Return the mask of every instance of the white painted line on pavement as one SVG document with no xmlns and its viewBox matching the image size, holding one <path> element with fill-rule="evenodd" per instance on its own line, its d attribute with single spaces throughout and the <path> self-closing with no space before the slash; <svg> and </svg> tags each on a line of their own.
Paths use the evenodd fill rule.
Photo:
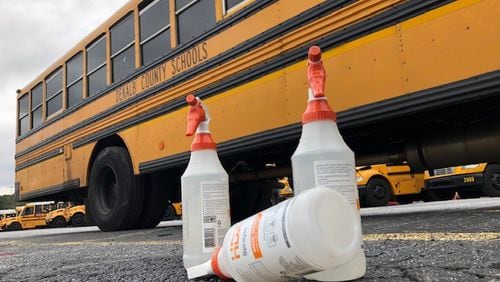
<svg viewBox="0 0 500 282">
<path fill-rule="evenodd" d="M 53 228 L 35 229 L 16 231 L 0 231 L 0 239 L 15 239 L 33 237 L 37 236 L 54 235 L 69 234 L 73 233 L 92 232 L 100 231 L 98 227 L 94 226 L 88 226 L 86 227 L 71 227 Z M 182 225 L 181 220 L 173 220 L 171 221 L 164 221 L 159 223 L 158 227 L 178 226 Z"/>
<path fill-rule="evenodd" d="M 500 207 L 500 198 L 478 198 L 476 199 L 466 199 L 431 202 L 424 202 L 402 205 L 367 208 L 361 208 L 361 216 L 365 217 L 368 216 L 377 216 L 392 215 L 405 214 L 418 213 L 431 212 L 448 211 L 469 210 Z"/>
</svg>

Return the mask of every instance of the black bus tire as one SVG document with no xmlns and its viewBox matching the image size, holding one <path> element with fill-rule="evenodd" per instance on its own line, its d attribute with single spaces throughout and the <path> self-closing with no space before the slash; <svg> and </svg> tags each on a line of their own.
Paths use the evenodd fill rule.
<svg viewBox="0 0 500 282">
<path fill-rule="evenodd" d="M 386 206 L 390 200 L 392 196 L 390 184 L 386 181 L 382 179 L 378 178 L 374 178 L 369 180 L 366 186 L 365 204 L 369 207 Z"/>
<path fill-rule="evenodd" d="M 167 209 L 169 205 L 168 198 L 168 188 L 165 183 L 158 174 L 151 174 L 143 177 L 144 189 L 144 204 L 142 208 L 141 215 L 135 228 L 145 229 L 146 228 L 152 228 L 156 227 L 163 218 Z"/>
<path fill-rule="evenodd" d="M 139 219 L 143 203 L 143 199 L 144 193 L 140 179 L 134 175 L 131 161 L 125 148 L 113 146 L 105 148 L 97 155 L 92 167 L 89 179 L 88 199 L 89 209 L 97 226 L 103 231 L 111 231 L 131 229 L 135 227 Z"/>
<path fill-rule="evenodd" d="M 168 204 L 168 205 L 163 218 L 162 220 L 168 221 L 166 220 L 172 220 L 176 218 L 176 212 L 174 207 L 170 204 Z"/>
<path fill-rule="evenodd" d="M 7 228 L 7 230 L 12 231 L 17 231 L 22 230 L 22 228 L 21 224 L 17 222 L 14 222 L 10 224 Z"/>
<path fill-rule="evenodd" d="M 77 213 L 73 215 L 70 221 L 72 226 L 76 227 L 83 226 L 84 226 L 86 222 L 85 217 L 85 215 L 81 213 Z"/>
<path fill-rule="evenodd" d="M 56 228 L 64 227 L 66 226 L 66 222 L 65 218 L 61 216 L 57 216 L 52 222 L 52 227 L 58 227 Z"/>
<path fill-rule="evenodd" d="M 486 167 L 486 168 L 484 172 L 484 182 L 481 188 L 482 192 L 486 195 L 492 197 L 500 197 L 500 165 L 495 164 L 491 164 Z"/>
</svg>

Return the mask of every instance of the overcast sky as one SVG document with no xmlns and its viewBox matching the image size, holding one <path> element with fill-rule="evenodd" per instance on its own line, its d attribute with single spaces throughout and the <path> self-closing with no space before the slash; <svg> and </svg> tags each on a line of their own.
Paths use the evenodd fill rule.
<svg viewBox="0 0 500 282">
<path fill-rule="evenodd" d="M 13 192 L 16 115 L 16 89 L 22 88 L 53 63 L 62 56 L 89 33 L 127 2 L 127 0 L 0 0 L 0 7 L 1 16 L 0 21 L 0 195 Z"/>
</svg>

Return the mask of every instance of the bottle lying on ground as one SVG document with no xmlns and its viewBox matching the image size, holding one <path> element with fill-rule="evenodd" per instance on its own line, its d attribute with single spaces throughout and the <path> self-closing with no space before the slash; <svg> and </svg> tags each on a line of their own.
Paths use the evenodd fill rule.
<svg viewBox="0 0 500 282">
<path fill-rule="evenodd" d="M 225 236 L 223 245 L 212 254 L 212 258 L 203 264 L 187 269 L 189 279 L 214 274 L 222 278 L 232 278 L 237 281 L 278 281 L 309 274 L 340 266 L 352 260 L 359 250 L 361 228 L 358 216 L 344 197 L 333 189 L 319 187 L 304 192 L 297 196 L 265 210 L 234 225 L 230 228 Z"/>
</svg>

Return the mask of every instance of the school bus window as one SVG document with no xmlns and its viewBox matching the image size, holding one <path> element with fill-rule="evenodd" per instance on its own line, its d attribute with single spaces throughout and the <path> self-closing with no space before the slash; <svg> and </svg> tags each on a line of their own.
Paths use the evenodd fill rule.
<svg viewBox="0 0 500 282">
<path fill-rule="evenodd" d="M 143 65 L 146 65 L 159 57 L 168 53 L 171 51 L 170 45 L 169 0 L 158 0 L 151 2 L 140 10 L 140 32 L 141 52 Z"/>
<path fill-rule="evenodd" d="M 68 108 L 76 104 L 82 99 L 83 87 L 82 78 L 83 80 L 83 57 L 81 51 L 79 53 L 69 60 L 66 65 L 66 74 L 67 96 L 67 106 Z"/>
<path fill-rule="evenodd" d="M 42 123 L 42 97 L 43 91 L 42 84 L 40 83 L 31 90 L 31 103 L 32 107 L 31 112 L 31 121 L 32 127 L 33 129 L 41 125 Z"/>
<path fill-rule="evenodd" d="M 245 2 L 248 2 L 248 0 L 223 0 L 223 8 L 224 14 L 225 14 L 229 13 L 227 12 L 234 8 Z"/>
<path fill-rule="evenodd" d="M 88 96 L 92 96 L 98 93 L 102 90 L 107 86 L 106 71 L 106 43 L 105 36 L 102 36 L 87 48 L 87 76 L 88 92 Z"/>
<path fill-rule="evenodd" d="M 135 70 L 135 60 L 134 37 L 134 27 L 133 14 L 129 14 L 110 30 L 111 32 L 111 46 L 112 72 L 113 82 L 120 81 Z"/>
<path fill-rule="evenodd" d="M 25 207 L 23 211 L 23 216 L 32 215 L 34 212 L 34 208 L 32 207 Z"/>
<path fill-rule="evenodd" d="M 185 43 L 202 34 L 211 27 L 216 24 L 215 9 L 215 1 L 203 0 L 192 1 L 184 0 L 176 0 L 177 31 L 178 33 L 178 43 L 181 44 Z"/>
<path fill-rule="evenodd" d="M 28 131 L 29 129 L 29 96 L 26 94 L 19 99 L 18 104 L 19 111 L 18 122 L 19 120 L 18 129 L 18 136 L 22 135 Z"/>
<path fill-rule="evenodd" d="M 46 95 L 47 99 L 46 106 L 46 117 L 49 117 L 57 112 L 62 109 L 62 72 L 62 68 L 59 68 L 58 70 L 46 79 Z"/>
</svg>

